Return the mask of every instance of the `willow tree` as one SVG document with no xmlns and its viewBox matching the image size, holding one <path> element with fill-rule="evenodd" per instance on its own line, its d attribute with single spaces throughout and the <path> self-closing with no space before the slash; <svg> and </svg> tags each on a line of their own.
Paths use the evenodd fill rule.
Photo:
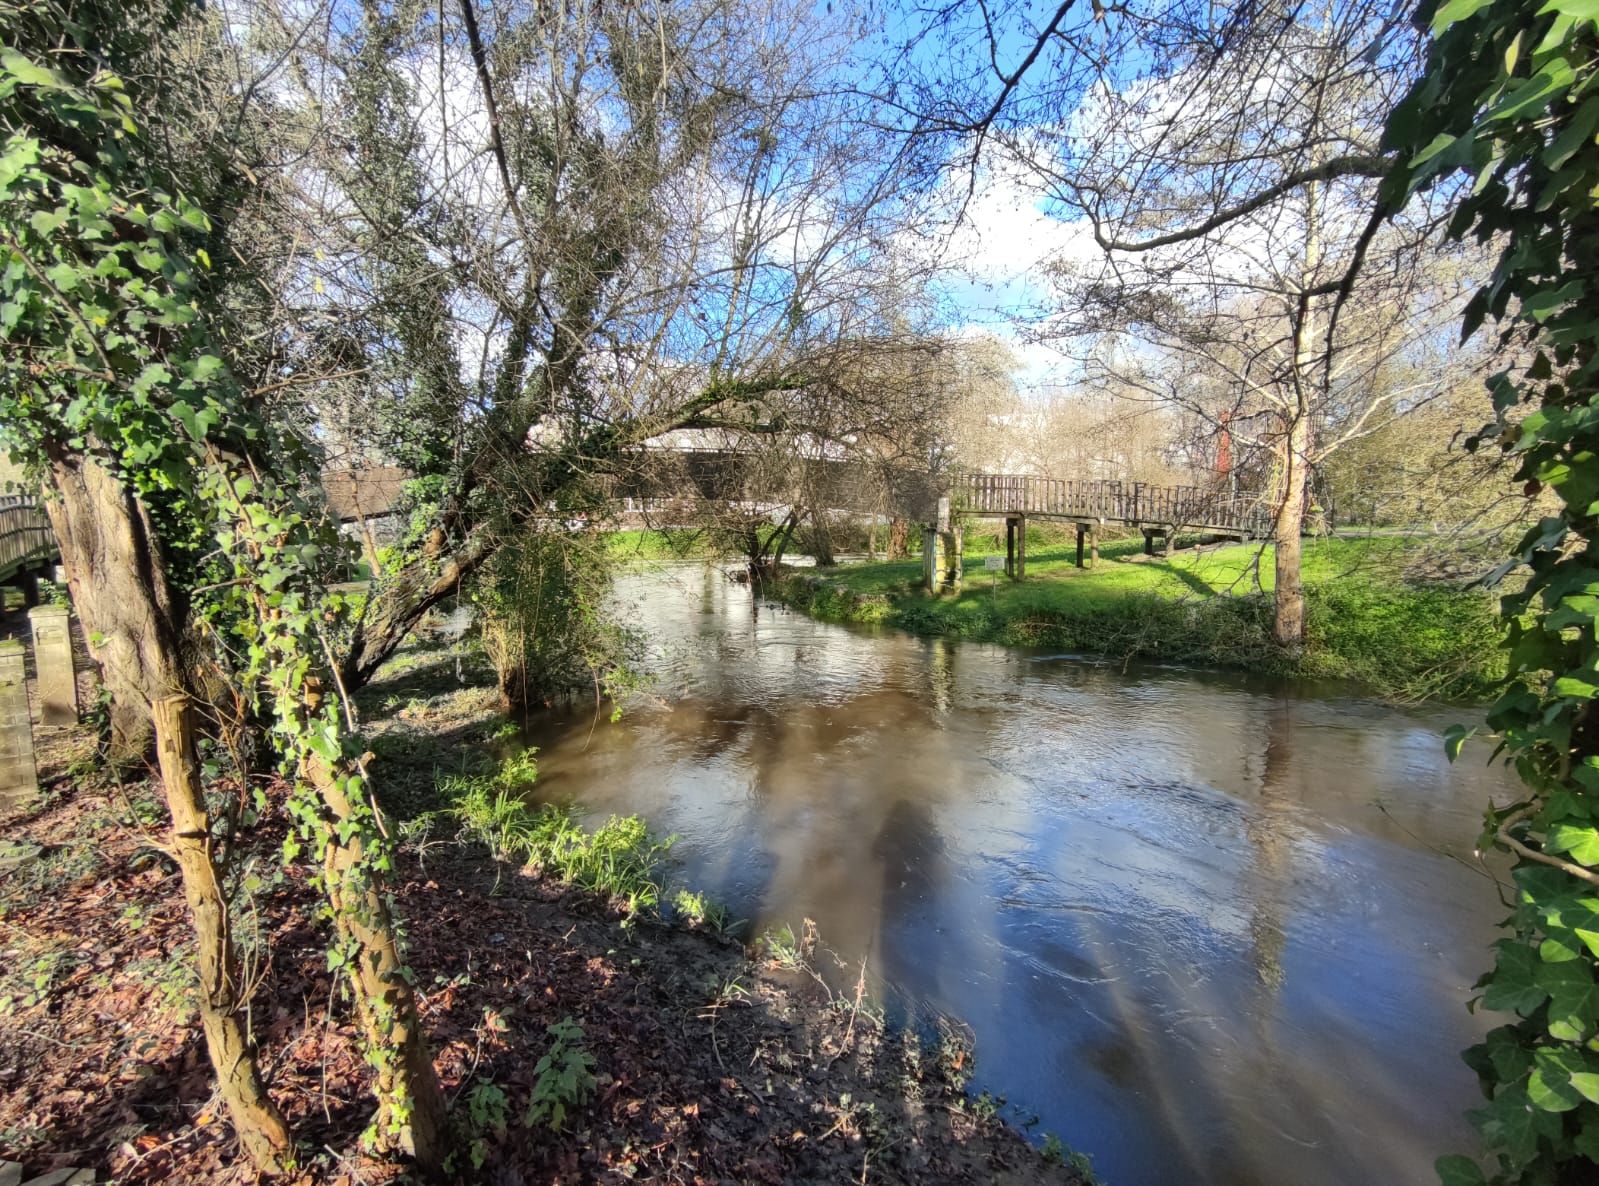
<svg viewBox="0 0 1599 1186">
<path fill-rule="evenodd" d="M 1515 803 L 1488 805 L 1482 844 L 1514 855 L 1515 904 L 1491 971 L 1480 980 L 1482 1006 L 1514 1015 L 1466 1054 L 1489 1102 L 1473 1116 L 1494 1163 L 1487 1175 L 1474 1159 L 1454 1154 L 1437 1163 L 1446 1184 L 1591 1182 L 1599 1171 L 1599 713 L 1599 286 L 1592 267 L 1599 241 L 1599 13 L 1583 0 L 1551 0 L 1534 10 L 1516 0 L 1428 0 L 1416 17 L 1432 34 L 1424 74 L 1388 122 L 1388 141 L 1402 153 L 1386 197 L 1396 208 L 1407 194 L 1431 189 L 1453 207 L 1449 231 L 1497 249 L 1497 264 L 1466 310 L 1463 328 L 1469 338 L 1489 322 L 1526 363 L 1496 375 L 1489 384 L 1497 417 L 1473 441 L 1511 454 L 1529 496 L 1548 490 L 1559 509 L 1528 532 L 1501 571 L 1525 574 L 1526 587 L 1503 598 L 1511 677 L 1487 719 L 1524 785 Z"/>
<path fill-rule="evenodd" d="M 262 1170 L 286 1169 L 293 1157 L 288 1131 L 265 1089 L 243 1018 L 246 1002 L 195 758 L 189 711 L 220 683 L 253 720 L 264 721 L 296 784 L 288 803 L 301 845 L 314 852 L 336 925 L 333 965 L 348 970 L 376 1083 L 379 1142 L 435 1167 L 443 1158 L 443 1104 L 400 956 L 383 879 L 388 857 L 327 666 L 327 633 L 339 612 L 320 592 L 338 541 L 296 492 L 308 458 L 259 414 L 257 395 L 239 384 L 216 332 L 212 217 L 183 194 L 155 151 L 125 78 L 190 11 L 185 5 L 8 0 L 0 6 L 8 40 L 0 55 L 0 326 L 7 336 L 0 393 L 0 440 L 42 485 L 84 631 L 124 697 L 123 710 L 153 716 L 172 835 L 197 936 L 203 1029 L 223 1097 L 246 1152 Z"/>
</svg>

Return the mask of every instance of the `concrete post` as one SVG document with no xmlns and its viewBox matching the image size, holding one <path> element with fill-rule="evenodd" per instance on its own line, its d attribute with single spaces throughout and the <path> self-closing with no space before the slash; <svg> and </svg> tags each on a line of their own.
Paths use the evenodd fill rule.
<svg viewBox="0 0 1599 1186">
<path fill-rule="evenodd" d="M 944 536 L 946 583 L 952 592 L 959 593 L 963 584 L 963 529 L 957 524 L 949 530 Z"/>
<path fill-rule="evenodd" d="M 941 574 L 939 562 L 939 544 L 940 536 L 935 527 L 926 527 L 923 531 L 923 553 L 924 587 L 929 594 L 937 594 Z"/>
<path fill-rule="evenodd" d="M 0 805 L 11 807 L 25 805 L 37 796 L 37 779 L 25 671 L 25 649 L 21 641 L 0 641 Z"/>
<path fill-rule="evenodd" d="M 48 605 L 36 607 L 28 612 L 33 634 L 41 724 L 48 726 L 69 726 L 77 723 L 78 717 L 74 663 L 70 631 L 70 612 L 65 606 Z"/>
</svg>

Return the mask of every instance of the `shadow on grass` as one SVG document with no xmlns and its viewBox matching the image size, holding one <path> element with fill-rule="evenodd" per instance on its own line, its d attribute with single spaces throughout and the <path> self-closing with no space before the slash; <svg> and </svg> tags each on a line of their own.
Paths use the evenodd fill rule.
<svg viewBox="0 0 1599 1186">
<path fill-rule="evenodd" d="M 1167 561 L 1153 562 L 1151 567 L 1167 573 L 1174 577 L 1195 592 L 1203 596 L 1214 596 L 1218 592 L 1211 584 L 1201 578 L 1189 568 L 1175 565 Z"/>
</svg>

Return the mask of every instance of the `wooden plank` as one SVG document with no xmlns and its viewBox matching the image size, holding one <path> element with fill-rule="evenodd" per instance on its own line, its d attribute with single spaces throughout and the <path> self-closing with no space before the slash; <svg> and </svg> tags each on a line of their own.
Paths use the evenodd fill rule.
<svg viewBox="0 0 1599 1186">
<path fill-rule="evenodd" d="M 46 514 L 33 497 L 22 495 L 0 496 L 0 581 L 10 580 L 18 574 L 38 566 L 56 554 L 55 543 Z"/>
</svg>

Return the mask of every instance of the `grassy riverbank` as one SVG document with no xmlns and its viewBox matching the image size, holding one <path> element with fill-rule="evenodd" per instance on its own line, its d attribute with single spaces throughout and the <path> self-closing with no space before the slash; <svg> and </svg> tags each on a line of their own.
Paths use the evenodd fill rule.
<svg viewBox="0 0 1599 1186">
<path fill-rule="evenodd" d="M 528 806 L 521 795 L 538 769 L 498 710 L 486 664 L 475 648 L 421 642 L 407 649 L 361 695 L 375 784 L 398 841 L 391 881 L 457 1143 L 450 1176 L 456 1182 L 742 1181 L 1082 1183 L 1057 1141 L 1036 1150 L 1001 1120 L 992 1099 L 966 1096 L 973 1056 L 957 1025 L 933 1042 L 889 1030 L 868 999 L 830 991 L 810 966 L 810 927 L 764 946 L 728 937 L 716 906 L 673 880 L 665 842 L 633 816 L 587 830 L 568 812 Z M 189 1185 L 252 1182 L 217 1106 L 198 1031 L 189 923 L 179 882 L 161 848 L 165 814 L 156 788 L 95 771 L 93 734 L 78 728 L 43 752 L 44 798 L 0 820 L 0 1158 L 23 1162 L 26 1177 L 62 1166 L 90 1166 L 108 1181 Z M 285 783 L 260 779 L 261 819 L 231 842 L 236 940 L 257 983 L 251 1014 L 274 1095 L 303 1143 L 298 1185 L 407 1182 L 406 1167 L 362 1152 L 370 1074 L 318 920 L 324 908 L 308 861 L 283 862 Z M 220 803 L 246 800 L 224 776 L 211 787 Z"/>
<path fill-rule="evenodd" d="M 1307 599 L 1307 648 L 1298 660 L 1287 659 L 1270 641 L 1273 550 L 1262 543 L 1178 550 L 1171 558 L 1143 556 L 1141 536 L 1105 542 L 1096 569 L 1075 568 L 1075 540 L 1065 535 L 1030 542 L 1026 581 L 1018 583 L 984 570 L 983 557 L 1002 554 L 1003 542 L 990 535 L 972 537 L 965 551 L 966 586 L 959 596 L 930 597 L 921 590 L 921 560 L 853 564 L 825 570 L 788 571 L 774 590 L 781 599 L 826 620 L 888 623 L 914 632 L 1107 655 L 1357 681 L 1396 699 L 1482 697 L 1503 670 L 1491 595 L 1459 584 L 1410 576 L 1418 547 L 1398 538 L 1306 540 L 1303 572 Z"/>
</svg>

